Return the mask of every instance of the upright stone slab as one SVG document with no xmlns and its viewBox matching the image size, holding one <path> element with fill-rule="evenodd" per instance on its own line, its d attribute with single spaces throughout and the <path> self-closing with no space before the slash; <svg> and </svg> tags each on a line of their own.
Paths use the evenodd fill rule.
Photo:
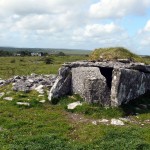
<svg viewBox="0 0 150 150">
<path fill-rule="evenodd" d="M 51 101 L 53 98 L 58 98 L 65 95 L 69 94 L 71 91 L 71 73 L 70 68 L 67 67 L 63 67 L 59 69 L 59 74 L 57 78 L 56 79 L 56 80 L 49 93 L 48 99 Z"/>
<path fill-rule="evenodd" d="M 122 104 L 122 103 L 126 103 L 136 98 L 145 93 L 149 90 L 150 90 L 150 82 L 149 84 L 150 78 L 150 74 L 148 73 L 141 72 L 136 70 L 126 69 L 114 69 L 113 74 L 112 84 L 111 93 L 111 106 L 118 106 Z"/>
<path fill-rule="evenodd" d="M 97 67 L 78 67 L 76 68 L 72 68 L 72 91 L 73 93 L 81 95 L 88 103 L 97 103 L 103 105 L 109 105 L 110 103 L 110 91 L 108 87 L 107 86 L 105 77 L 100 73 L 100 69 Z"/>
</svg>

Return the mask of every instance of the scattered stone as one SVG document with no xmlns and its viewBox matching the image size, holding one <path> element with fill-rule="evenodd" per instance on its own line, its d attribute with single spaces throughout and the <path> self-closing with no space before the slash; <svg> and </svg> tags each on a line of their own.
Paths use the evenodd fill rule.
<svg viewBox="0 0 150 150">
<path fill-rule="evenodd" d="M 131 120 L 128 118 L 120 118 L 118 119 L 125 122 L 129 122 Z"/>
<path fill-rule="evenodd" d="M 82 103 L 80 101 L 76 101 L 78 102 L 71 103 L 67 105 L 67 108 L 72 110 L 76 108 L 78 106 L 82 106 Z"/>
<path fill-rule="evenodd" d="M 94 125 L 97 125 L 97 121 L 92 121 L 93 126 Z"/>
<path fill-rule="evenodd" d="M 6 94 L 3 92 L 1 93 L 0 94 L 0 98 L 4 96 Z"/>
<path fill-rule="evenodd" d="M 38 97 L 44 97 L 44 95 L 38 95 Z"/>
<path fill-rule="evenodd" d="M 14 99 L 11 97 L 4 97 L 3 99 L 8 101 L 12 101 Z"/>
<path fill-rule="evenodd" d="M 27 80 L 32 83 L 34 82 L 34 80 L 30 79 Z"/>
<path fill-rule="evenodd" d="M 125 125 L 124 122 L 118 119 L 111 119 L 111 125 L 121 126 Z"/>
<path fill-rule="evenodd" d="M 0 80 L 0 85 L 2 85 L 7 81 L 4 80 Z"/>
<path fill-rule="evenodd" d="M 42 100 L 38 102 L 42 103 L 45 103 L 47 101 L 45 100 Z"/>
<path fill-rule="evenodd" d="M 18 102 L 15 104 L 19 105 L 28 106 L 30 106 L 30 103 L 24 102 Z"/>
<path fill-rule="evenodd" d="M 101 119 L 103 120 L 98 120 L 99 123 L 108 123 L 110 121 L 106 119 Z"/>
<path fill-rule="evenodd" d="M 50 89 L 53 85 L 56 79 L 56 75 L 40 75 L 32 74 L 29 76 L 14 76 L 14 77 L 7 80 L 0 80 L 0 86 L 4 86 L 4 85 L 12 83 L 13 88 L 11 88 L 15 91 L 19 91 L 28 92 L 35 89 L 36 88 L 41 85 L 42 85 L 47 88 Z M 39 90 L 40 93 L 43 93 L 43 90 Z"/>
<path fill-rule="evenodd" d="M 17 79 L 21 79 L 21 77 L 19 76 L 15 76 L 12 78 Z"/>
<path fill-rule="evenodd" d="M 43 90 L 44 86 L 43 85 L 40 85 L 34 89 L 41 94 L 44 94 L 44 88 Z"/>
</svg>

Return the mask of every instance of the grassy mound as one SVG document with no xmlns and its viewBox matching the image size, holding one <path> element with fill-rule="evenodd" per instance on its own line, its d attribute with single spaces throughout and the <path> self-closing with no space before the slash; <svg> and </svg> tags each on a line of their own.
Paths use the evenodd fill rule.
<svg viewBox="0 0 150 150">
<path fill-rule="evenodd" d="M 90 54 L 90 59 L 93 60 L 97 60 L 104 59 L 109 60 L 124 59 L 130 59 L 136 62 L 145 62 L 142 57 L 139 56 L 135 54 L 124 48 L 120 47 L 113 47 L 111 48 L 103 48 L 95 49 L 91 55 Z"/>
</svg>

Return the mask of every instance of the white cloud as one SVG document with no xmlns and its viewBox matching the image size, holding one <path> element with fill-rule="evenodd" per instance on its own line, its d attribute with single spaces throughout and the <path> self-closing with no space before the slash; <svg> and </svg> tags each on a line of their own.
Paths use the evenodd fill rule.
<svg viewBox="0 0 150 150">
<path fill-rule="evenodd" d="M 86 38 L 96 38 L 94 39 L 104 38 L 105 40 L 105 37 L 109 37 L 109 36 L 111 37 L 113 35 L 118 35 L 118 34 L 123 32 L 123 29 L 122 28 L 118 26 L 113 23 L 109 23 L 111 24 L 95 24 L 87 25 L 83 28 L 80 28 L 74 31 L 74 35 L 73 38 L 76 39 L 83 39 L 83 40 L 85 39 L 86 41 Z"/>
<path fill-rule="evenodd" d="M 148 20 L 144 28 L 140 30 L 139 31 L 140 34 L 148 32 L 150 32 L 150 20 Z"/>
<path fill-rule="evenodd" d="M 145 54 L 150 55 L 150 20 L 148 20 L 144 27 L 141 29 L 140 28 L 138 32 L 137 30 L 137 33 L 135 37 L 133 37 L 135 40 L 137 48 L 138 53 L 141 54 Z"/>
<path fill-rule="evenodd" d="M 62 13 L 63 13 L 69 9 L 70 10 L 76 8 L 81 5 L 84 4 L 85 0 L 76 1 L 72 0 L 67 1 L 65 0 L 6 0 L 0 0 L 0 6 L 1 10 L 0 13 L 4 15 L 5 14 L 12 14 L 10 13 L 22 15 L 35 14 L 50 14 L 57 13 L 55 14 Z"/>
<path fill-rule="evenodd" d="M 146 24 L 143 28 L 144 29 L 140 29 L 138 32 L 138 33 L 137 37 L 140 42 L 141 45 L 144 46 L 150 46 L 150 20 L 148 20 Z"/>
<path fill-rule="evenodd" d="M 89 13 L 90 11 L 90 16 L 96 18 L 118 18 L 123 17 L 127 15 L 133 14 L 134 15 L 143 15 L 145 13 L 146 9 L 146 8 L 150 7 L 150 1 L 148 0 L 100 0 L 100 1 L 96 3 L 91 5 L 90 8 Z"/>
<path fill-rule="evenodd" d="M 94 24 L 86 25 L 85 27 L 77 29 L 74 31 L 72 39 L 74 40 L 72 41 L 76 41 L 76 45 L 86 45 L 86 47 L 91 47 L 92 49 L 100 47 L 123 46 L 129 48 L 131 48 L 131 40 L 127 33 L 124 29 L 117 25 L 113 23 L 109 23 L 111 24 Z"/>
<path fill-rule="evenodd" d="M 150 19 L 147 23 L 144 28 L 139 31 L 138 36 L 128 32 L 132 30 L 132 19 L 129 23 L 129 18 L 125 17 L 124 19 L 115 19 L 129 15 L 143 15 L 141 20 L 145 17 L 143 14 L 148 12 L 147 8 L 150 7 L 150 0 L 77 0 L 79 1 L 71 0 L 0 0 L 0 33 L 1 45 L 11 46 L 12 45 L 28 47 L 30 46 L 33 47 L 65 47 L 93 49 L 97 47 L 112 46 L 124 46 L 128 48 L 141 47 L 141 49 L 146 46 L 146 47 L 150 47 L 149 40 L 150 42 Z M 128 34 L 133 36 L 129 38 Z M 137 23 L 141 19 L 137 19 Z M 124 27 L 124 21 L 126 22 Z M 104 20 L 107 18 L 108 20 Z"/>
</svg>

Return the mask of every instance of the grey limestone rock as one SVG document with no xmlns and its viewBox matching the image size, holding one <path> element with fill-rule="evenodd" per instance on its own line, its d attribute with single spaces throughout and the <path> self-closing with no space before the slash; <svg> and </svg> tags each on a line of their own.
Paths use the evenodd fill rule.
<svg viewBox="0 0 150 150">
<path fill-rule="evenodd" d="M 40 75 L 32 74 L 29 76 L 16 76 L 12 79 L 13 85 L 12 83 L 13 87 L 14 92 L 15 91 L 19 91 L 28 92 L 32 90 L 36 90 L 40 93 L 42 94 L 44 93 L 43 89 L 40 88 L 41 85 L 43 87 L 41 88 L 48 87 L 46 88 L 51 88 L 53 85 L 56 79 L 56 75 Z"/>
<path fill-rule="evenodd" d="M 150 74 L 141 72 L 136 70 L 126 69 L 114 69 L 113 74 L 112 86 L 111 93 L 111 105 L 114 106 L 118 106 L 122 104 L 122 103 L 126 103 L 149 91 L 150 89 Z"/>
<path fill-rule="evenodd" d="M 101 73 L 99 68 L 97 67 L 79 67 L 77 68 L 72 68 L 72 91 L 73 93 L 81 95 L 88 103 L 95 103 L 100 104 L 104 106 L 105 105 L 110 105 L 110 90 L 107 86 L 106 79 Z"/>
<path fill-rule="evenodd" d="M 104 106 L 111 106 L 115 107 L 134 99 L 147 92 L 150 90 L 150 65 L 146 65 L 142 63 L 135 63 L 129 60 L 122 59 L 117 61 L 105 61 L 93 62 L 87 61 L 67 63 L 63 65 L 62 69 L 59 71 L 59 75 L 52 88 L 49 95 L 49 100 L 53 97 L 58 97 L 62 95 L 67 95 L 68 91 L 72 91 L 72 93 L 81 95 L 87 102 L 92 103 L 96 103 L 100 104 Z M 69 76 L 65 74 L 69 74 Z M 71 83 L 70 81 L 71 78 Z"/>
<path fill-rule="evenodd" d="M 67 67 L 63 67 L 59 69 L 59 74 L 56 80 L 49 93 L 48 99 L 51 101 L 53 98 L 58 98 L 65 95 L 69 94 L 71 91 L 71 77 L 70 68 Z"/>
<path fill-rule="evenodd" d="M 118 119 L 111 119 L 111 125 L 120 126 L 126 125 L 124 123 L 124 122 Z"/>
<path fill-rule="evenodd" d="M 4 97 L 3 99 L 7 101 L 12 101 L 14 99 L 11 97 Z"/>
<path fill-rule="evenodd" d="M 71 103 L 67 105 L 67 108 L 71 110 L 75 109 L 77 106 L 82 106 L 82 103 L 80 101 L 76 101 L 78 102 Z"/>
</svg>

